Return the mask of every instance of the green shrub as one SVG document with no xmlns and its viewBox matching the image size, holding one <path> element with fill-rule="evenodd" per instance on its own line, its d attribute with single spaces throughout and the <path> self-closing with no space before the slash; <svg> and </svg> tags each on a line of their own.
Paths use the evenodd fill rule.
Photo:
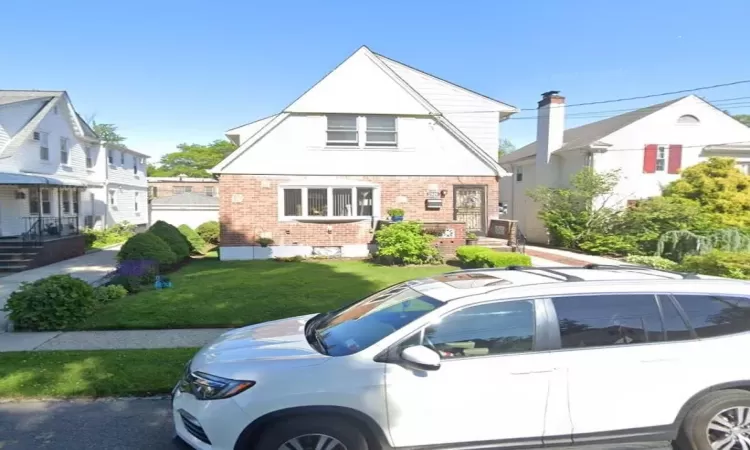
<svg viewBox="0 0 750 450">
<path fill-rule="evenodd" d="M 303 256 L 299 255 L 294 255 L 296 256 L 286 257 L 275 257 L 274 260 L 278 262 L 303 262 L 305 258 Z"/>
<path fill-rule="evenodd" d="M 114 284 L 110 284 L 112 285 L 102 286 L 95 288 L 93 293 L 94 297 L 98 303 L 108 303 L 112 301 L 117 300 L 124 297 L 128 294 L 128 290 L 124 287 L 120 285 Z"/>
<path fill-rule="evenodd" d="M 527 255 L 519 253 L 507 252 L 499 252 L 485 247 L 471 246 L 460 246 L 456 252 L 457 256 L 461 262 L 462 267 L 467 268 L 494 268 L 512 266 L 531 266 L 531 258 Z"/>
<path fill-rule="evenodd" d="M 19 328 L 38 331 L 63 329 L 74 325 L 88 316 L 95 310 L 96 302 L 93 293 L 93 289 L 88 283 L 68 275 L 55 275 L 30 283 L 23 283 L 19 289 L 11 294 L 3 311 L 9 311 L 9 317 Z"/>
<path fill-rule="evenodd" d="M 166 242 L 150 231 L 148 232 L 140 233 L 133 236 L 127 240 L 120 250 L 117 256 L 118 261 L 139 260 L 155 261 L 160 268 L 167 267 L 176 263 L 178 259 L 174 252 L 169 247 Z"/>
<path fill-rule="evenodd" d="M 273 244 L 274 243 L 274 239 L 262 237 L 256 240 L 257 244 L 261 246 L 262 247 L 268 247 L 268 246 Z"/>
<path fill-rule="evenodd" d="M 693 272 L 701 274 L 732 278 L 750 280 L 750 252 L 741 252 L 735 253 L 715 250 L 709 253 L 701 255 L 686 256 L 680 265 L 681 270 L 687 272 Z"/>
<path fill-rule="evenodd" d="M 191 228 L 187 225 L 183 224 L 178 227 L 178 229 L 188 242 L 189 243 L 191 252 L 195 254 L 202 254 L 205 247 L 206 243 L 196 231 Z"/>
<path fill-rule="evenodd" d="M 187 240 L 177 228 L 172 225 L 160 220 L 155 223 L 150 227 L 149 231 L 163 240 L 170 248 L 176 256 L 178 261 L 184 260 L 186 258 L 190 256 L 190 245 Z"/>
<path fill-rule="evenodd" d="M 632 264 L 636 264 L 645 266 L 657 269 L 666 270 L 678 270 L 678 264 L 668 259 L 657 256 L 653 256 L 631 255 L 626 258 L 625 261 Z"/>
<path fill-rule="evenodd" d="M 404 215 L 404 210 L 401 208 L 391 208 L 387 210 L 388 215 L 391 217 L 397 216 L 399 217 L 403 217 Z"/>
<path fill-rule="evenodd" d="M 131 225 L 127 222 L 122 222 L 122 223 L 114 225 L 106 229 L 95 229 L 87 228 L 82 231 L 84 235 L 87 248 L 102 248 L 118 244 L 124 242 L 134 234 L 135 226 Z"/>
<path fill-rule="evenodd" d="M 220 236 L 220 227 L 218 221 L 211 221 L 203 223 L 196 228 L 196 232 L 200 235 L 203 240 L 208 243 L 214 245 L 218 245 Z"/>
<path fill-rule="evenodd" d="M 424 232 L 421 223 L 408 221 L 391 224 L 382 228 L 375 233 L 375 239 L 378 245 L 376 260 L 384 264 L 427 264 L 436 263 L 441 260 L 439 252 L 432 244 L 434 237 Z"/>
<path fill-rule="evenodd" d="M 602 234 L 590 234 L 581 239 L 577 245 L 580 249 L 588 253 L 598 255 L 624 255 L 633 252 L 636 248 L 635 241 L 631 236 L 610 234 L 606 235 Z"/>
</svg>

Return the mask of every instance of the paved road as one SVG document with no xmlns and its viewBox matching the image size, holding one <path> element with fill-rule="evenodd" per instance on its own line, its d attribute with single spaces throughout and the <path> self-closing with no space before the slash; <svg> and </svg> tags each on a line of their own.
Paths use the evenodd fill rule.
<svg viewBox="0 0 750 450">
<path fill-rule="evenodd" d="M 0 449 L 5 450 L 141 450 L 175 450 L 184 448 L 172 443 L 172 423 L 169 410 L 169 400 L 161 399 L 128 400 L 68 401 L 44 402 L 0 403 Z"/>
<path fill-rule="evenodd" d="M 184 446 L 173 443 L 169 399 L 133 399 L 126 400 L 68 401 L 7 403 L 0 403 L 0 450 L 185 450 Z M 620 450 L 631 447 L 597 445 L 588 449 L 595 450 Z M 634 447 L 645 450 L 669 450 L 664 446 L 645 445 Z"/>
</svg>

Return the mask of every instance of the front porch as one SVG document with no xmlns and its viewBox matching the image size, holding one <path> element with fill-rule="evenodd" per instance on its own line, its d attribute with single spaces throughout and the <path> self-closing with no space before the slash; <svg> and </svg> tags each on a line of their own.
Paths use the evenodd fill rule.
<svg viewBox="0 0 750 450">
<path fill-rule="evenodd" d="M 82 225 L 81 212 L 81 192 L 87 187 L 81 180 L 63 180 L 58 177 L 0 173 L 0 272 L 15 272 L 59 261 L 81 255 L 85 252 L 84 238 L 81 234 Z"/>
</svg>

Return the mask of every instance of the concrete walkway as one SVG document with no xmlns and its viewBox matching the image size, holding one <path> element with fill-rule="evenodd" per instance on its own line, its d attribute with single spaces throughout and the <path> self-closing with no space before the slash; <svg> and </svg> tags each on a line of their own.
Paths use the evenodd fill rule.
<svg viewBox="0 0 750 450">
<path fill-rule="evenodd" d="M 65 332 L 23 332 L 5 333 L 0 336 L 0 352 L 23 351 L 82 350 L 123 349 L 168 348 L 201 347 L 230 329 L 174 329 L 170 330 L 123 330 L 101 331 Z"/>
<path fill-rule="evenodd" d="M 119 251 L 120 245 L 106 249 L 38 268 L 20 272 L 0 278 L 0 309 L 4 306 L 10 294 L 14 291 L 24 282 L 32 282 L 55 274 L 68 274 L 90 283 L 94 283 L 116 269 L 116 255 Z M 7 323 L 6 313 L 0 311 L 0 336 L 6 331 Z"/>
<path fill-rule="evenodd" d="M 624 263 L 615 259 L 598 256 L 583 254 L 565 250 L 544 247 L 540 247 L 527 245 L 525 248 L 525 253 L 532 257 L 532 261 L 536 258 L 552 261 L 557 265 L 583 266 L 587 264 L 620 265 Z"/>
</svg>

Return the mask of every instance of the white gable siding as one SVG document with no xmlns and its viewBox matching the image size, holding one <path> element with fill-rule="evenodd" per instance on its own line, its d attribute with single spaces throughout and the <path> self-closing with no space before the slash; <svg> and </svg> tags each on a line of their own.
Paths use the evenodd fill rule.
<svg viewBox="0 0 750 450">
<path fill-rule="evenodd" d="M 617 189 L 618 200 L 623 203 L 629 199 L 637 199 L 660 195 L 663 187 L 679 178 L 679 174 L 669 174 L 665 171 L 652 174 L 643 174 L 644 146 L 650 144 L 682 144 L 682 169 L 706 160 L 710 156 L 735 156 L 741 161 L 750 161 L 750 154 L 720 155 L 703 152 L 702 146 L 734 142 L 750 142 L 750 129 L 700 99 L 691 96 L 644 118 L 602 139 L 606 143 L 612 144 L 611 150 L 594 156 L 595 170 L 602 171 L 619 169 L 621 173 L 621 181 Z M 678 118 L 687 114 L 695 116 L 701 121 L 698 125 L 677 124 Z"/>
<path fill-rule="evenodd" d="M 108 182 L 113 183 L 132 186 L 136 186 L 145 188 L 148 182 L 145 174 L 146 166 L 137 160 L 141 157 L 127 151 L 112 149 L 104 149 L 103 159 L 107 160 L 110 150 L 115 155 L 112 163 L 107 162 L 108 168 Z M 135 161 L 138 171 L 134 174 L 133 165 Z M 124 163 L 123 165 L 121 157 L 124 152 Z"/>
<path fill-rule="evenodd" d="M 71 125 L 61 105 L 56 115 L 53 109 L 42 119 L 35 131 L 48 132 L 49 158 L 48 162 L 40 159 L 40 143 L 33 140 L 33 133 L 29 134 L 28 138 L 19 148 L 14 157 L 18 168 L 22 171 L 85 179 L 87 175 L 84 149 L 78 138 L 74 133 Z M 67 138 L 68 148 L 68 164 L 61 164 L 61 146 L 60 138 Z"/>
<path fill-rule="evenodd" d="M 254 135 L 256 133 L 269 122 L 277 116 L 274 115 L 236 128 L 228 131 L 226 135 L 228 139 L 238 146 Z"/>
<path fill-rule="evenodd" d="M 148 212 L 147 189 L 143 188 L 129 187 L 125 186 L 109 185 L 106 194 L 109 202 L 109 191 L 115 190 L 115 203 L 108 208 L 108 215 L 107 222 L 108 226 L 125 221 L 134 224 L 148 224 Z M 137 212 L 135 207 L 136 199 L 136 191 L 138 194 L 137 198 L 138 208 Z"/>
<path fill-rule="evenodd" d="M 494 159 L 497 158 L 497 151 L 499 144 L 499 111 L 514 111 L 512 107 L 500 107 L 496 102 L 452 85 L 446 82 L 420 72 L 391 60 L 383 58 L 384 62 L 400 77 L 410 85 L 429 102 L 439 110 L 457 127 L 481 148 Z"/>
<path fill-rule="evenodd" d="M 496 174 L 491 169 L 433 120 L 429 118 L 398 118 L 398 149 L 356 149 L 326 148 L 326 117 L 321 115 L 291 115 L 248 150 L 242 154 L 225 168 L 221 173 L 309 175 L 482 175 L 492 176 Z"/>
<path fill-rule="evenodd" d="M 366 49 L 360 49 L 290 106 L 284 111 L 303 113 L 319 113 L 324 112 L 411 115 L 425 115 L 429 111 L 371 59 Z"/>
<path fill-rule="evenodd" d="M 40 99 L 8 104 L 0 106 L 0 152 L 4 148 L 16 133 L 33 117 L 35 113 L 41 109 L 46 101 Z"/>
</svg>

